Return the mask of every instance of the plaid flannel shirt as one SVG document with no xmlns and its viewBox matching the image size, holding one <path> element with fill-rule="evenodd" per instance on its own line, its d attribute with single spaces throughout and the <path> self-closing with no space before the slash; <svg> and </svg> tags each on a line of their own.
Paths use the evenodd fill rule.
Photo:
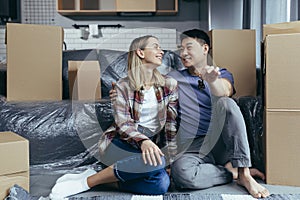
<svg viewBox="0 0 300 200">
<path fill-rule="evenodd" d="M 100 153 L 102 154 L 115 136 L 119 134 L 120 139 L 126 141 L 134 147 L 136 148 L 140 148 L 139 142 L 149 138 L 137 130 L 136 125 L 139 121 L 142 102 L 143 102 L 143 91 L 134 91 L 129 86 L 129 80 L 127 76 L 126 78 L 120 79 L 116 85 L 117 96 L 115 101 L 113 103 L 115 123 L 104 132 L 99 142 Z M 158 104 L 158 117 L 161 127 L 164 127 L 164 135 L 157 133 L 159 137 L 165 137 L 163 138 L 158 138 L 159 141 L 165 141 L 167 153 L 171 162 L 172 162 L 177 152 L 177 145 L 176 141 L 177 127 L 176 121 L 178 101 L 178 94 L 177 81 L 169 76 L 164 76 L 166 81 L 165 87 L 159 87 L 155 85 L 154 88 Z"/>
</svg>

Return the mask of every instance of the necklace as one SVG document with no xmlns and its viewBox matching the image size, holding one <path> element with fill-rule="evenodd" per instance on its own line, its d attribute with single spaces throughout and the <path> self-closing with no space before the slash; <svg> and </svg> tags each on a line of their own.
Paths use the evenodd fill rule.
<svg viewBox="0 0 300 200">
<path fill-rule="evenodd" d="M 200 90 L 204 90 L 205 89 L 205 85 L 203 80 L 201 77 L 198 81 L 198 87 Z"/>
<path fill-rule="evenodd" d="M 154 82 L 150 82 L 148 83 L 144 83 L 144 86 L 151 86 L 155 83 Z"/>
<path fill-rule="evenodd" d="M 148 83 L 144 83 L 142 88 L 146 89 L 147 90 L 151 88 L 154 84 L 154 82 L 150 82 Z"/>
<path fill-rule="evenodd" d="M 204 90 L 205 88 L 204 80 L 202 79 L 202 75 L 199 73 L 190 72 L 191 75 L 194 76 L 198 76 L 199 78 L 198 83 L 198 87 L 200 90 Z"/>
</svg>

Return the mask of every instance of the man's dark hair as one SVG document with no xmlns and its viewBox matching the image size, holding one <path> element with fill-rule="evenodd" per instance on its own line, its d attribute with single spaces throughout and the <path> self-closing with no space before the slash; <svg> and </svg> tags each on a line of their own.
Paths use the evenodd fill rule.
<svg viewBox="0 0 300 200">
<path fill-rule="evenodd" d="M 202 41 L 210 47 L 210 39 L 207 33 L 199 29 L 192 29 L 190 30 L 185 31 L 180 35 L 180 39 L 181 41 L 186 38 L 189 37 L 202 40 Z"/>
</svg>

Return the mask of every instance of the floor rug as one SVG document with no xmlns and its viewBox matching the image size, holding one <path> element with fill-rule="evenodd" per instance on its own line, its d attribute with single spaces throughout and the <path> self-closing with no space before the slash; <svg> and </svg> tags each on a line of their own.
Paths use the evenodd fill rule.
<svg viewBox="0 0 300 200">
<path fill-rule="evenodd" d="M 147 196 L 141 195 L 125 196 L 117 195 L 113 196 L 91 197 L 86 198 L 82 197 L 77 198 L 75 197 L 69 198 L 69 200 L 115 200 L 113 199 L 120 200 L 242 200 L 256 200 L 250 195 L 244 195 L 222 194 L 199 194 L 195 195 L 191 194 L 175 194 L 171 193 L 169 194 L 154 196 Z M 300 198 L 300 194 L 273 194 L 266 198 L 262 198 L 265 200 L 299 200 Z"/>
<path fill-rule="evenodd" d="M 84 197 L 73 197 L 65 198 L 65 200 L 242 200 L 256 200 L 250 195 L 245 195 L 223 194 L 210 194 L 178 193 L 168 193 L 164 195 L 151 196 L 143 195 L 132 195 L 128 193 L 124 194 L 113 194 L 112 195 L 106 194 L 102 196 Z M 48 200 L 48 198 L 38 197 L 32 197 L 26 190 L 19 186 L 15 184 L 10 190 L 9 196 L 5 200 Z M 268 197 L 262 199 L 267 200 L 300 200 L 300 194 L 272 194 Z"/>
</svg>

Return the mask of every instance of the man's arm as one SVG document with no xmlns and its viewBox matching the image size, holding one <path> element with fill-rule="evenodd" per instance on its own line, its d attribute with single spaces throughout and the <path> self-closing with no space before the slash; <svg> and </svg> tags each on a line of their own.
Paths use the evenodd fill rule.
<svg viewBox="0 0 300 200">
<path fill-rule="evenodd" d="M 201 78 L 207 82 L 210 86 L 211 92 L 214 96 L 231 96 L 233 93 L 233 87 L 229 80 L 225 78 L 220 78 L 220 74 L 219 67 L 209 66 L 205 66 L 207 67 L 203 67 L 201 71 Z"/>
<path fill-rule="evenodd" d="M 229 79 L 223 78 L 219 78 L 215 81 L 211 83 L 210 82 L 211 93 L 216 96 L 232 96 L 233 92 L 233 88 L 231 84 L 228 80 Z"/>
</svg>

